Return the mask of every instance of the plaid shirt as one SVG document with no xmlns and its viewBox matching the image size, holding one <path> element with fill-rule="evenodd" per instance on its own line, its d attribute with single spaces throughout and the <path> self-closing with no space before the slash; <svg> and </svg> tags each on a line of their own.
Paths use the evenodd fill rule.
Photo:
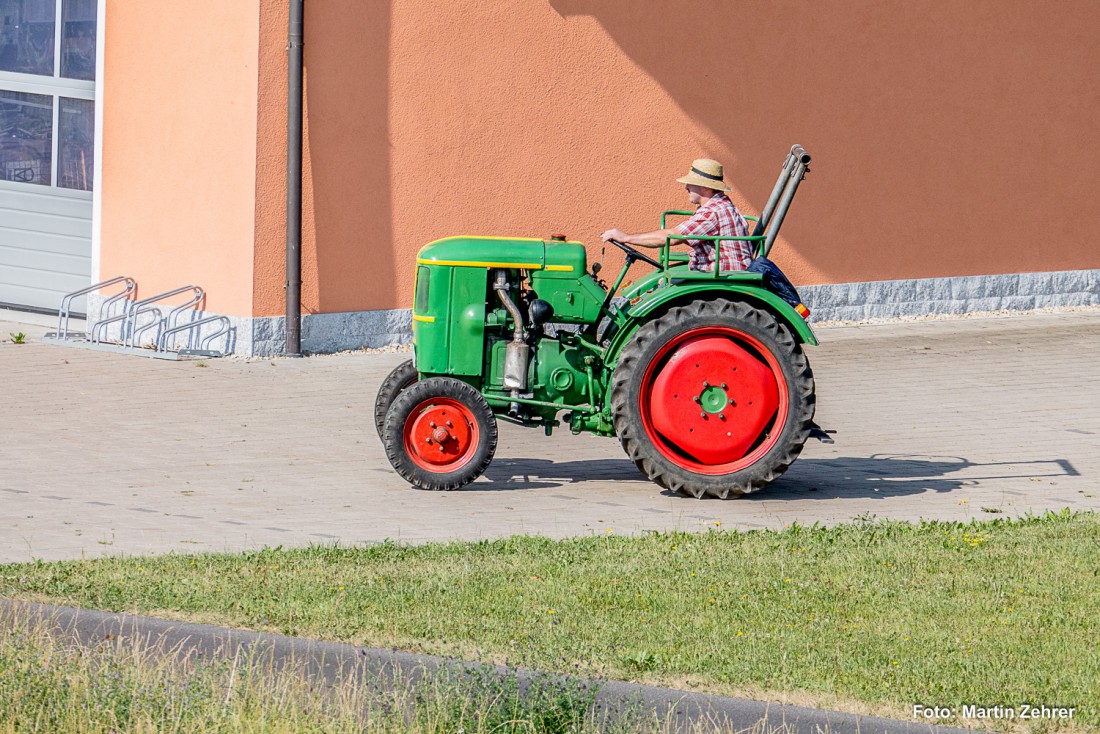
<svg viewBox="0 0 1100 734">
<path fill-rule="evenodd" d="M 746 236 L 750 235 L 746 220 L 723 192 L 716 192 L 706 205 L 699 207 L 691 218 L 675 227 L 676 231 L 685 238 L 692 251 L 688 269 L 702 271 L 713 271 L 715 258 L 715 244 L 720 245 L 720 270 L 746 270 L 752 262 L 752 243 L 744 241 L 732 241 L 714 242 L 687 239 L 690 235 L 713 236 Z"/>
</svg>

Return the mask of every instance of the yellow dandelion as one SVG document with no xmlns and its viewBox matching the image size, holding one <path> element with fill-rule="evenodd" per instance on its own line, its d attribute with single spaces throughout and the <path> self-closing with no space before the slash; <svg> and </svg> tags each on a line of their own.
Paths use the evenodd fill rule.
<svg viewBox="0 0 1100 734">
<path fill-rule="evenodd" d="M 744 632 L 742 631 L 738 631 L 736 636 L 738 637 L 742 637 L 744 636 Z"/>
</svg>

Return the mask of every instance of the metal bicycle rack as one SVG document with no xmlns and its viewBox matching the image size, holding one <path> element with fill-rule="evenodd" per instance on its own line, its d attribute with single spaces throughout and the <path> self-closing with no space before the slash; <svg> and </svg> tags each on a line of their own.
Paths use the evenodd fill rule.
<svg viewBox="0 0 1100 734">
<path fill-rule="evenodd" d="M 58 339 L 63 340 L 74 338 L 88 338 L 85 334 L 74 335 L 69 332 L 69 324 L 72 303 L 76 298 L 119 283 L 125 283 L 123 291 L 110 297 L 100 305 L 100 315 L 109 314 L 111 307 L 118 301 L 131 299 L 136 291 L 137 284 L 134 279 L 124 276 L 120 276 L 65 295 L 62 299 L 59 312 L 58 331 L 52 335 Z"/>
<path fill-rule="evenodd" d="M 230 319 L 223 315 L 201 316 L 206 294 L 201 287 L 188 285 L 136 301 L 137 282 L 132 278 L 120 276 L 65 295 L 62 299 L 57 332 L 47 333 L 42 340 L 47 343 L 137 355 L 169 360 L 177 360 L 189 357 L 223 357 L 229 352 L 232 327 Z M 75 298 L 118 284 L 124 284 L 123 290 L 103 300 L 94 319 L 89 317 L 87 334 L 69 331 L 71 306 Z M 187 299 L 164 313 L 168 301 L 189 293 Z M 155 329 L 155 339 L 143 345 L 139 338 L 142 334 Z M 217 323 L 221 327 L 204 337 L 201 332 L 201 327 Z M 176 335 L 186 335 L 186 346 L 179 347 L 169 339 Z M 225 337 L 225 348 L 221 351 L 209 348 L 220 337 Z M 109 326 L 118 324 L 118 338 L 111 338 Z M 121 313 L 111 313 L 121 303 Z M 151 320 L 142 321 L 142 316 L 152 316 Z"/>
</svg>

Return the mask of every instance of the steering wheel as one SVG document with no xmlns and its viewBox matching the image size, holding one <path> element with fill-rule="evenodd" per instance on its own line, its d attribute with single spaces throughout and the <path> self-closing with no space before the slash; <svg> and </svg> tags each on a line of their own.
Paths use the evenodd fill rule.
<svg viewBox="0 0 1100 734">
<path fill-rule="evenodd" d="M 622 249 L 627 255 L 633 258 L 647 263 L 658 269 L 662 268 L 661 264 L 657 261 L 634 248 L 620 241 L 613 239 L 608 239 L 607 241 Z"/>
</svg>

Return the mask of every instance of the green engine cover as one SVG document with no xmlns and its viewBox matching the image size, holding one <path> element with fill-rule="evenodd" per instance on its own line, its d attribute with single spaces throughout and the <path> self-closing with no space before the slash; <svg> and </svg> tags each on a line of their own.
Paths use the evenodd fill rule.
<svg viewBox="0 0 1100 734">
<path fill-rule="evenodd" d="M 483 346 L 486 316 L 486 272 L 481 270 L 421 264 L 417 268 L 413 317 L 413 337 L 417 370 L 422 373 L 462 376 L 480 376 L 483 363 Z"/>
<path fill-rule="evenodd" d="M 605 294 L 586 272 L 586 251 L 581 243 L 524 238 L 475 237 L 447 237 L 424 246 L 418 255 L 413 318 L 414 345 L 418 370 L 423 373 L 479 378 L 484 368 L 487 308 L 497 308 L 489 281 L 489 270 L 500 268 L 530 273 L 532 287 L 539 296 L 553 305 L 555 312 L 554 321 L 568 323 L 590 323 L 596 320 Z"/>
<path fill-rule="evenodd" d="M 540 298 L 550 303 L 554 309 L 553 322 L 576 324 L 591 324 L 599 318 L 599 312 L 606 294 L 587 273 L 586 251 L 580 243 L 552 241 L 545 243 L 546 267 L 531 274 L 531 287 Z"/>
</svg>

